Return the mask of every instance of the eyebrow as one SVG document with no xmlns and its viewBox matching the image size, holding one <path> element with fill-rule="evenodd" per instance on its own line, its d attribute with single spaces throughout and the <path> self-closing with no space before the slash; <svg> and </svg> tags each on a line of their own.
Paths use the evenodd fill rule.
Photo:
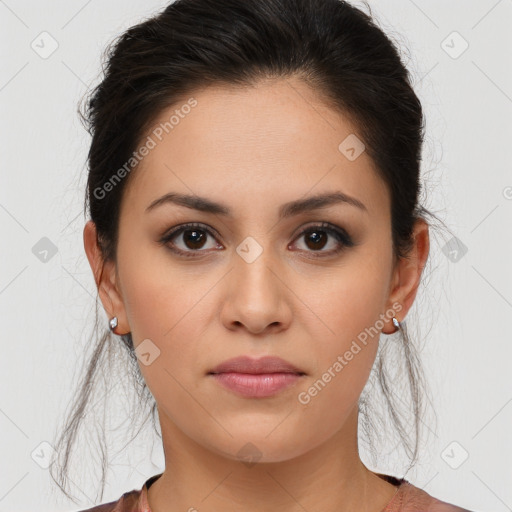
<svg viewBox="0 0 512 512">
<path fill-rule="evenodd" d="M 335 192 L 320 194 L 301 199 L 296 200 L 283 204 L 279 209 L 279 218 L 282 219 L 310 211 L 328 207 L 337 204 L 346 204 L 354 206 L 367 213 L 369 213 L 365 205 L 359 200 L 340 191 Z M 170 192 L 155 200 L 146 208 L 146 212 L 150 211 L 163 204 L 174 204 L 203 212 L 228 216 L 233 216 L 229 207 L 206 198 L 195 195 L 180 194 Z"/>
</svg>

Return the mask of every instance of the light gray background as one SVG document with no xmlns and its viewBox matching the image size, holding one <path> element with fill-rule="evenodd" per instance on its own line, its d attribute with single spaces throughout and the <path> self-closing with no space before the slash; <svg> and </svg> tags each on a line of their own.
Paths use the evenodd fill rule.
<svg viewBox="0 0 512 512">
<path fill-rule="evenodd" d="M 423 336 L 428 337 L 422 356 L 435 401 L 439 427 L 423 448 L 423 460 L 409 479 L 436 497 L 476 511 L 512 511 L 512 401 L 510 320 L 512 316 L 512 176 L 510 159 L 512 95 L 511 45 L 512 0 L 432 1 L 369 1 L 381 26 L 401 45 L 427 116 L 427 130 L 423 170 L 428 181 L 428 207 L 439 213 L 468 250 L 454 262 L 441 251 L 448 240 L 432 240 L 431 255 L 434 266 L 429 283 L 430 303 L 426 312 L 419 298 L 413 309 L 420 323 L 424 320 Z M 76 115 L 77 102 L 99 76 L 101 51 L 116 34 L 167 5 L 165 1 L 91 0 L 44 1 L 0 0 L 1 58 L 0 82 L 1 140 L 0 220 L 2 232 L 0 286 L 0 305 L 2 313 L 2 340 L 0 415 L 0 512 L 73 510 L 77 507 L 59 499 L 44 465 L 53 433 L 71 394 L 73 376 L 89 327 L 96 291 L 82 243 L 85 160 L 89 140 Z M 157 447 L 151 458 L 146 445 L 142 445 L 142 463 L 126 450 L 127 462 L 119 459 L 119 471 L 109 475 L 109 489 L 103 501 L 117 499 L 123 492 L 140 486 L 147 477 L 161 471 L 162 459 Z M 39 42 L 45 30 L 58 42 L 58 50 L 44 59 L 30 46 Z M 45 263 L 31 250 L 43 237 L 47 236 L 59 251 Z M 452 467 L 467 451 L 468 457 L 456 470 Z M 92 506 L 84 489 L 83 508 Z M 470 46 L 459 56 L 464 39 Z"/>
</svg>

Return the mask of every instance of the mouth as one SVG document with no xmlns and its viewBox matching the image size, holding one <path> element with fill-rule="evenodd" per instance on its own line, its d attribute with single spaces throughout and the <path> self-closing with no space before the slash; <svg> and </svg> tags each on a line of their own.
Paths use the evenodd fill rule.
<svg viewBox="0 0 512 512">
<path fill-rule="evenodd" d="M 215 367 L 209 374 L 216 374 L 227 373 L 262 374 L 285 373 L 300 374 L 304 375 L 304 372 L 292 364 L 278 357 L 272 356 L 267 356 L 257 359 L 246 356 L 242 356 L 227 360 Z"/>
<path fill-rule="evenodd" d="M 269 356 L 257 359 L 244 356 L 231 359 L 220 364 L 207 374 L 225 388 L 241 396 L 252 398 L 263 398 L 273 396 L 300 381 L 307 374 L 281 358 Z"/>
</svg>

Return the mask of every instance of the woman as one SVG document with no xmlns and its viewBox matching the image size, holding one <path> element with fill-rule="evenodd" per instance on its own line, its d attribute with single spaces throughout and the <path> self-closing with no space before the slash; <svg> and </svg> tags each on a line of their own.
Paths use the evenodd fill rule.
<svg viewBox="0 0 512 512">
<path fill-rule="evenodd" d="M 82 389 L 90 387 L 99 356 L 108 344 L 123 342 L 157 408 L 165 457 L 165 470 L 113 502 L 87 510 L 144 512 L 264 510 L 409 511 L 459 511 L 463 509 L 437 499 L 404 479 L 372 471 L 360 460 L 358 448 L 358 413 L 369 415 L 363 393 L 381 346 L 396 338 L 406 358 L 417 429 L 419 424 L 421 396 L 415 395 L 420 374 L 403 322 L 416 296 L 429 251 L 429 212 L 419 204 L 421 147 L 423 138 L 422 109 L 395 47 L 367 14 L 340 0 L 177 0 L 158 15 L 126 31 L 109 52 L 105 76 L 90 98 L 86 115 L 92 137 L 87 196 L 91 220 L 84 227 L 84 246 L 114 338 L 101 339 Z M 65 432 L 75 432 L 88 399 L 84 393 Z M 379 364 L 381 382 L 386 382 L 384 368 Z"/>
</svg>

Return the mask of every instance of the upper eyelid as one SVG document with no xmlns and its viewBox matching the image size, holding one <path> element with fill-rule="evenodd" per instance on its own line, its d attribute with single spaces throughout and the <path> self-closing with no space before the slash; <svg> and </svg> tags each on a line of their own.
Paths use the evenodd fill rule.
<svg viewBox="0 0 512 512">
<path fill-rule="evenodd" d="M 219 238 L 222 238 L 218 232 L 218 231 L 213 228 L 212 227 L 202 223 L 186 223 L 179 225 L 165 231 L 161 238 L 161 239 L 165 239 L 177 234 L 178 234 L 187 229 L 193 229 L 195 228 L 200 229 L 214 235 Z"/>
<path fill-rule="evenodd" d="M 294 241 L 298 236 L 302 236 L 308 229 L 320 228 L 332 232 L 337 232 L 345 235 L 351 239 L 350 235 L 347 230 L 340 226 L 337 226 L 329 222 L 323 221 L 313 221 L 305 226 L 303 226 L 294 231 L 293 236 Z M 161 238 L 163 239 L 167 239 L 175 235 L 180 234 L 185 230 L 194 228 L 201 229 L 208 232 L 218 238 L 222 238 L 216 229 L 206 224 L 199 222 L 193 222 L 189 223 L 185 223 L 174 227 L 166 232 Z"/>
</svg>

